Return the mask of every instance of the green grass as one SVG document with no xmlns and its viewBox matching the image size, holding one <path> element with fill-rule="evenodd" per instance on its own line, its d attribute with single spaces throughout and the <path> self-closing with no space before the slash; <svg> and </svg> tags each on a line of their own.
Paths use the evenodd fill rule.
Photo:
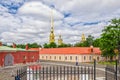
<svg viewBox="0 0 120 80">
<path fill-rule="evenodd" d="M 103 62 L 98 62 L 98 64 L 107 65 L 115 65 L 117 63 L 114 61 L 105 61 Z"/>
</svg>

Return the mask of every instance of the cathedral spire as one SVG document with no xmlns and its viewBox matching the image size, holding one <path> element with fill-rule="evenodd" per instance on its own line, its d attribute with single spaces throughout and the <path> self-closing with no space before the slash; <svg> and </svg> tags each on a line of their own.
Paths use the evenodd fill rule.
<svg viewBox="0 0 120 80">
<path fill-rule="evenodd" d="M 58 45 L 62 45 L 63 43 L 63 39 L 62 41 L 61 35 L 59 35 L 58 44 Z"/>
<path fill-rule="evenodd" d="M 84 33 L 83 35 L 82 33 L 81 42 L 87 41 L 86 40 Z"/>
<path fill-rule="evenodd" d="M 49 39 L 49 43 L 55 42 L 55 38 L 54 31 L 54 23 L 53 14 L 53 10 L 51 10 L 51 29 Z"/>
</svg>

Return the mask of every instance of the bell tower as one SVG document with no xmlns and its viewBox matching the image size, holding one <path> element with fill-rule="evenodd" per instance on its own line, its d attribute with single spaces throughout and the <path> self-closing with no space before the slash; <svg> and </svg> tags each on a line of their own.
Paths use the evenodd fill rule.
<svg viewBox="0 0 120 80">
<path fill-rule="evenodd" d="M 87 41 L 86 40 L 85 35 L 83 33 L 81 37 L 81 42 Z"/>
<path fill-rule="evenodd" d="M 51 27 L 49 39 L 49 43 L 55 42 L 55 38 L 54 31 L 54 25 L 53 14 L 53 10 L 51 10 Z"/>
<path fill-rule="evenodd" d="M 59 35 L 58 44 L 59 45 L 63 44 L 63 39 L 62 41 L 61 35 Z"/>
</svg>

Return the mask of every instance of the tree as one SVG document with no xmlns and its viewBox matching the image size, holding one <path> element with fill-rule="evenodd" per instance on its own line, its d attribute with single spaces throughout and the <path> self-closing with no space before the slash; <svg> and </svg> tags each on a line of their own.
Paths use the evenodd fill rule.
<svg viewBox="0 0 120 80">
<path fill-rule="evenodd" d="M 92 45 L 93 45 L 94 37 L 92 35 L 88 35 L 87 39 L 86 37 L 86 42 L 88 47 Z"/>
<path fill-rule="evenodd" d="M 36 43 L 32 43 L 31 45 L 30 43 L 28 44 L 29 48 L 37 48 L 42 47 L 42 46 Z"/>
<path fill-rule="evenodd" d="M 46 42 L 43 46 L 45 48 L 49 48 L 49 46 Z"/>
<path fill-rule="evenodd" d="M 88 38 L 87 36 L 86 41 L 77 43 L 73 46 L 77 47 L 91 47 L 89 46 L 93 45 L 94 39 L 94 37 L 90 35 L 88 35 Z"/>
<path fill-rule="evenodd" d="M 101 38 L 98 38 L 93 41 L 93 46 L 96 47 L 100 47 L 101 42 Z"/>
<path fill-rule="evenodd" d="M 71 44 L 67 44 L 63 43 L 64 44 L 58 45 L 58 48 L 65 47 L 72 47 L 72 45 Z"/>
<path fill-rule="evenodd" d="M 104 56 L 109 56 L 111 61 L 114 55 L 115 56 L 116 55 L 114 51 L 117 47 L 118 49 L 118 44 L 120 41 L 120 19 L 113 19 L 109 22 L 111 23 L 107 26 L 105 26 L 105 29 L 104 27 L 103 32 L 101 36 L 101 44 L 102 42 L 101 47 L 102 51 Z M 119 63 L 120 61 L 120 53 L 119 55 Z"/>
<path fill-rule="evenodd" d="M 56 48 L 57 46 L 57 44 L 53 42 L 52 42 L 48 44 L 46 43 L 43 45 L 45 49 L 46 48 Z"/>
<path fill-rule="evenodd" d="M 53 42 L 52 41 L 49 45 L 49 48 L 56 48 L 57 46 L 57 44 Z"/>
</svg>

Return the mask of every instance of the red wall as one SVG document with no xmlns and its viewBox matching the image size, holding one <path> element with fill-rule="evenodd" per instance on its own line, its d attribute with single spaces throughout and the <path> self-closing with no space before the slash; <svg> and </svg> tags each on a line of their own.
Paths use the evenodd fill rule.
<svg viewBox="0 0 120 80">
<path fill-rule="evenodd" d="M 0 52 L 0 66 L 3 66 L 4 64 L 4 59 L 7 54 L 12 54 L 14 58 L 14 64 L 24 63 L 33 62 L 37 62 L 35 61 L 39 60 L 39 51 L 20 51 L 12 52 L 9 51 L 5 52 Z M 26 60 L 25 58 L 26 55 Z M 33 57 L 34 55 L 34 59 Z"/>
</svg>

